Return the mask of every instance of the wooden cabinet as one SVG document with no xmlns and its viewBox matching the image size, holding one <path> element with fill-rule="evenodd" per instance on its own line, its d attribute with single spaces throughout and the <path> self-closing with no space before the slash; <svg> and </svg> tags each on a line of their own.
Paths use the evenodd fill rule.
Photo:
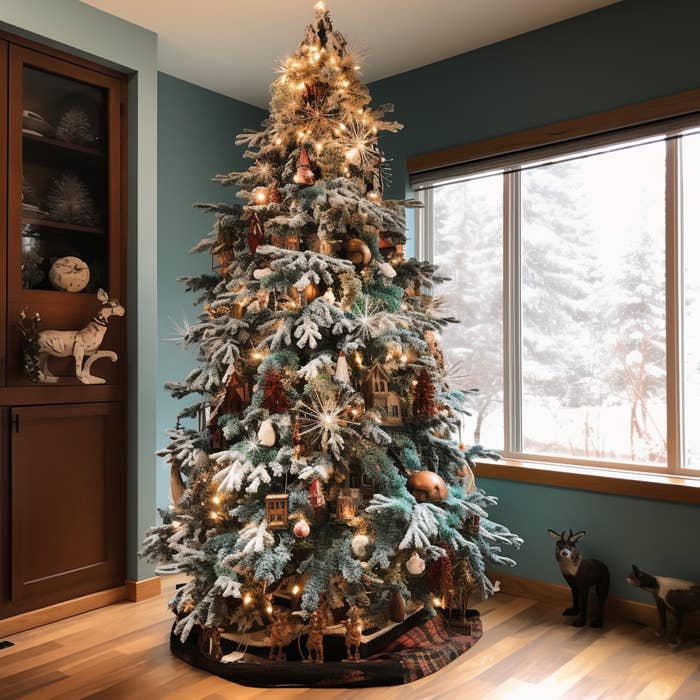
<svg viewBox="0 0 700 700">
<path fill-rule="evenodd" d="M 21 313 L 40 316 L 42 329 L 77 330 L 86 326 L 100 309 L 96 294 L 100 288 L 129 308 L 125 298 L 125 177 L 124 78 L 111 70 L 13 36 L 0 35 L 0 329 L 0 618 L 123 584 L 125 576 L 125 422 L 126 319 L 111 317 L 101 348 L 119 353 L 117 364 L 101 358 L 91 371 L 106 382 L 88 386 L 75 378 L 73 357 L 49 359 L 51 372 L 60 378 L 56 384 L 35 383 L 24 372 L 18 323 Z"/>
</svg>

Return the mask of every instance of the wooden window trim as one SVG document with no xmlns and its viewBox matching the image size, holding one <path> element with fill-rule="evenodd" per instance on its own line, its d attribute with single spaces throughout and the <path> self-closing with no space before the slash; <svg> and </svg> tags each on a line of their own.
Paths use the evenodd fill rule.
<svg viewBox="0 0 700 700">
<path fill-rule="evenodd" d="M 666 501 L 696 505 L 700 505 L 700 478 L 665 474 L 630 471 L 549 463 L 542 463 L 511 459 L 503 459 L 498 461 L 477 461 L 475 471 L 476 477 L 482 477 L 531 484 Z"/>
<path fill-rule="evenodd" d="M 508 134 L 491 139 L 464 144 L 428 153 L 411 156 L 407 159 L 408 174 L 430 171 L 476 161 L 485 160 L 530 149 L 572 141 L 661 121 L 700 113 L 700 89 L 693 89 L 672 95 L 621 107 L 611 110 L 519 132 Z"/>
</svg>

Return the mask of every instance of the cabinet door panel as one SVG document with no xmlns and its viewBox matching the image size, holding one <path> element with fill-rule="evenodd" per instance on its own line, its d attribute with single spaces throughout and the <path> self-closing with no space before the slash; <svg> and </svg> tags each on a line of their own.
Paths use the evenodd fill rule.
<svg viewBox="0 0 700 700">
<path fill-rule="evenodd" d="M 7 66 L 8 46 L 6 42 L 0 40 L 0 163 L 3 167 L 0 167 L 0 387 L 4 387 L 6 380 L 6 255 L 7 231 L 7 161 L 7 142 L 8 126 L 7 122 L 8 106 L 7 100 L 8 92 L 8 70 Z"/>
<path fill-rule="evenodd" d="M 12 409 L 11 424 L 12 540 L 11 565 L 12 575 L 11 600 L 40 599 L 42 604 L 85 594 L 124 582 L 122 466 L 120 457 L 122 438 L 119 405 L 113 403 L 21 407 Z"/>
</svg>

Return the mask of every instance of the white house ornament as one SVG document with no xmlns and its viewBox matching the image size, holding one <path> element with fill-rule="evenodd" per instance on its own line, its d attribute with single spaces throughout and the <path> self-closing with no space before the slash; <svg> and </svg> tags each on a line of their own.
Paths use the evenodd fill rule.
<svg viewBox="0 0 700 700">
<path fill-rule="evenodd" d="M 91 321 L 81 330 L 38 330 L 39 317 L 35 315 L 35 321 L 29 329 L 25 324 L 24 310 L 20 315 L 20 330 L 22 337 L 25 370 L 29 367 L 36 368 L 36 372 L 32 371 L 29 378 L 38 383 L 52 384 L 59 382 L 59 377 L 53 375 L 48 366 L 49 357 L 65 358 L 73 356 L 75 364 L 75 376 L 84 384 L 104 384 L 106 380 L 91 374 L 91 366 L 99 359 L 106 358 L 116 363 L 118 356 L 115 351 L 99 351 L 107 329 L 109 319 L 113 316 L 124 316 L 125 310 L 118 300 L 111 297 L 101 288 L 96 295 L 101 307 Z"/>
<path fill-rule="evenodd" d="M 90 271 L 88 265 L 78 257 L 72 256 L 66 256 L 58 259 L 53 263 L 49 271 L 49 281 L 54 288 L 60 291 L 77 293 L 85 289 L 90 280 Z"/>
</svg>

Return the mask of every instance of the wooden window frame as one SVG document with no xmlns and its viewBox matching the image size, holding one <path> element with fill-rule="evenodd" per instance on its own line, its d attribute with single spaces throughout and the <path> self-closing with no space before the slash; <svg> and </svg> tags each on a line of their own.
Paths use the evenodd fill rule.
<svg viewBox="0 0 700 700">
<path fill-rule="evenodd" d="M 514 168 L 503 167 L 504 438 L 506 447 L 502 463 L 480 462 L 478 471 L 484 476 L 541 484 L 546 484 L 700 504 L 700 470 L 683 467 L 683 368 L 681 199 L 681 155 L 679 138 L 666 138 L 666 200 L 665 222 L 667 418 L 667 467 L 522 453 L 521 417 L 521 319 L 516 310 L 520 304 L 520 172 Z M 541 152 L 567 154 L 600 144 L 614 144 L 653 133 L 678 132 L 684 127 L 700 125 L 700 88 L 555 124 L 407 158 L 407 165 L 412 181 L 425 182 L 426 177 L 437 180 L 449 170 L 464 168 L 466 172 L 488 172 L 511 160 L 529 160 Z M 430 217 L 417 213 L 416 255 L 423 258 L 432 259 L 433 232 Z M 432 189 L 428 187 L 417 191 L 428 213 L 432 208 Z"/>
</svg>

